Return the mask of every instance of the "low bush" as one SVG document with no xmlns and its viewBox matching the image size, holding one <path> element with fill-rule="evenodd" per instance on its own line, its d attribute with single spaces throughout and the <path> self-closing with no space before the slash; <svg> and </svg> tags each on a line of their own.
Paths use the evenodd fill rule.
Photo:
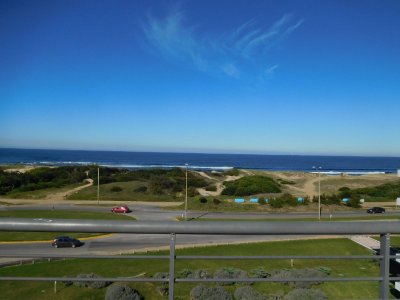
<svg viewBox="0 0 400 300">
<path fill-rule="evenodd" d="M 267 278 L 271 276 L 272 275 L 268 272 L 262 267 L 257 267 L 259 268 L 252 269 L 250 272 L 250 277 L 257 278 Z"/>
<path fill-rule="evenodd" d="M 240 287 L 237 289 L 236 290 L 234 294 L 234 298 L 237 300 L 267 300 L 267 297 L 253 288 L 248 286 L 244 286 L 246 287 Z"/>
<path fill-rule="evenodd" d="M 295 289 L 289 292 L 284 298 L 284 300 L 324 300 L 328 299 L 324 292 L 318 289 L 312 289 L 303 288 L 299 289 Z"/>
<path fill-rule="evenodd" d="M 317 269 L 283 269 L 273 273 L 271 277 L 284 279 L 291 278 L 297 279 L 298 278 L 316 278 L 316 279 L 316 281 L 310 282 L 289 282 L 285 283 L 290 285 L 289 286 L 293 287 L 302 288 L 308 288 L 312 286 L 313 285 L 320 284 L 321 282 L 317 280 L 319 278 L 323 278 L 328 276 L 326 273 L 321 271 Z"/>
<path fill-rule="evenodd" d="M 222 192 L 223 195 L 247 196 L 252 195 L 264 193 L 277 193 L 281 192 L 281 190 L 278 183 L 271 178 L 265 176 L 256 175 L 252 176 L 246 176 L 241 178 L 234 181 L 224 181 L 225 188 Z"/>
<path fill-rule="evenodd" d="M 227 267 L 219 269 L 214 273 L 214 278 L 219 279 L 225 278 L 227 279 L 241 279 L 248 278 L 247 272 L 243 270 L 232 267 Z M 223 285 L 231 285 L 235 283 L 235 281 L 233 280 L 234 281 L 218 282 L 218 284 Z M 245 284 L 251 284 L 250 282 L 248 283 L 242 283 Z"/>
<path fill-rule="evenodd" d="M 140 186 L 136 188 L 135 187 L 134 192 L 146 192 L 147 191 L 147 187 L 145 186 Z"/>
<path fill-rule="evenodd" d="M 194 187 L 188 187 L 188 197 L 194 197 L 198 195 L 199 195 L 199 194 L 196 188 Z"/>
<path fill-rule="evenodd" d="M 212 278 L 211 274 L 206 270 L 200 269 L 196 270 L 186 269 L 181 270 L 183 271 L 178 272 L 177 277 L 180 278 L 202 279 L 210 278 Z"/>
<path fill-rule="evenodd" d="M 223 174 L 227 176 L 238 176 L 240 174 L 240 170 L 235 168 L 232 168 L 232 169 L 224 171 Z"/>
<path fill-rule="evenodd" d="M 214 198 L 213 200 L 213 204 L 217 205 L 221 203 L 221 202 L 218 198 Z"/>
<path fill-rule="evenodd" d="M 111 284 L 112 284 L 112 282 L 104 281 L 77 281 L 73 283 L 75 286 L 82 287 L 87 287 L 96 289 L 100 289 L 106 287 Z M 89 273 L 91 274 L 80 274 L 76 277 L 79 278 L 91 278 L 89 279 L 98 278 L 102 278 L 102 277 L 94 273 Z"/>
<path fill-rule="evenodd" d="M 202 197 L 199 198 L 200 203 L 204 203 L 203 204 L 207 203 L 208 200 L 206 199 L 208 198 Z"/>
<path fill-rule="evenodd" d="M 222 287 L 207 287 L 203 285 L 199 285 L 197 286 L 191 290 L 190 295 L 190 299 L 193 300 L 233 300 L 232 295 L 228 292 Z"/>
<path fill-rule="evenodd" d="M 155 273 L 153 277 L 157 279 L 165 279 L 169 278 L 169 273 L 165 272 L 159 272 Z"/>
<path fill-rule="evenodd" d="M 114 186 L 110 188 L 110 191 L 113 192 L 119 192 L 123 190 L 120 186 Z"/>
<path fill-rule="evenodd" d="M 217 187 L 216 186 L 212 184 L 213 185 L 209 185 L 205 187 L 205 190 L 208 191 L 217 191 Z"/>
<path fill-rule="evenodd" d="M 265 198 L 263 197 L 259 197 L 259 200 L 258 202 L 260 205 L 264 205 L 268 203 L 267 202 Z"/>
<path fill-rule="evenodd" d="M 121 285 L 117 284 L 119 285 L 112 285 L 108 287 L 105 296 L 105 300 L 142 300 L 143 298 L 138 291 L 126 285 Z"/>
</svg>

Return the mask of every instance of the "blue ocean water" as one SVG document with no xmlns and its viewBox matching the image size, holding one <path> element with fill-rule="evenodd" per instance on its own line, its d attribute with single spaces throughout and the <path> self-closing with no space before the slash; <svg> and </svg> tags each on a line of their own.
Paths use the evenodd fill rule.
<svg viewBox="0 0 400 300">
<path fill-rule="evenodd" d="M 261 155 L 239 154 L 209 154 L 187 153 L 166 153 L 144 152 L 102 151 L 58 150 L 18 149 L 0 148 L 0 164 L 70 165 L 79 165 L 96 164 L 104 166 L 131 168 L 138 168 L 161 167 L 165 168 L 178 167 L 183 167 L 188 163 L 188 168 L 195 169 L 223 170 L 231 168 L 252 169 L 283 171 L 303 171 L 310 172 L 315 171 L 312 166 L 320 166 L 323 172 L 344 172 L 356 174 L 374 172 L 395 173 L 400 167 L 400 157 L 369 157 L 347 156 L 320 156 L 286 155 Z"/>
</svg>

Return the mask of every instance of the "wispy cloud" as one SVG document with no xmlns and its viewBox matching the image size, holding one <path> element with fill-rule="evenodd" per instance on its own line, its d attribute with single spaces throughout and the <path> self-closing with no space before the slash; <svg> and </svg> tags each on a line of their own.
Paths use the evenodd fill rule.
<svg viewBox="0 0 400 300">
<path fill-rule="evenodd" d="M 273 75 L 275 71 L 279 66 L 280 65 L 276 64 L 274 65 L 269 67 L 264 70 L 264 73 L 269 76 Z"/>
<path fill-rule="evenodd" d="M 184 62 L 201 71 L 217 74 L 222 74 L 237 79 L 241 78 L 244 72 L 255 72 L 269 75 L 273 74 L 279 65 L 275 64 L 263 70 L 255 61 L 264 60 L 264 67 L 268 60 L 265 54 L 272 48 L 280 44 L 304 23 L 303 19 L 295 20 L 293 14 L 285 14 L 273 22 L 270 26 L 262 27 L 256 19 L 252 19 L 245 22 L 228 32 L 222 33 L 217 37 L 211 37 L 200 33 L 194 26 L 190 26 L 186 19 L 183 11 L 175 10 L 160 19 L 149 15 L 146 21 L 142 23 L 144 35 L 150 45 L 166 58 L 179 62 Z"/>
</svg>

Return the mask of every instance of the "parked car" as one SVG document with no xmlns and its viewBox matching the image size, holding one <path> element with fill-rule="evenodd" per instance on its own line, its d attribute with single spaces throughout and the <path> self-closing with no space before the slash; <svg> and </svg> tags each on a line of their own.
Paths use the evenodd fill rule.
<svg viewBox="0 0 400 300">
<path fill-rule="evenodd" d="M 72 238 L 68 236 L 59 236 L 54 239 L 52 243 L 52 246 L 56 248 L 63 247 L 70 247 L 74 248 L 83 245 L 83 243 L 77 239 Z"/>
<path fill-rule="evenodd" d="M 375 214 L 376 213 L 385 213 L 385 209 L 382 207 L 374 207 L 367 209 L 367 213 Z"/>
<path fill-rule="evenodd" d="M 113 207 L 111 210 L 111 212 L 116 213 L 128 213 L 132 211 L 126 206 L 116 206 L 118 207 Z"/>
</svg>

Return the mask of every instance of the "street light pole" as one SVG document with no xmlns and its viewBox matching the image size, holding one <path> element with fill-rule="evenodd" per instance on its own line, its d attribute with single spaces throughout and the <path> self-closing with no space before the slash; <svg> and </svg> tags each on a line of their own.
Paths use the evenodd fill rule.
<svg viewBox="0 0 400 300">
<path fill-rule="evenodd" d="M 98 174 L 97 179 L 97 203 L 99 206 L 99 196 L 100 198 L 99 193 L 99 167 L 98 169 L 98 173 L 97 176 Z"/>
<path fill-rule="evenodd" d="M 187 206 L 188 202 L 187 204 L 188 196 L 188 164 L 185 164 L 185 179 L 186 177 L 185 184 L 185 212 L 184 216 L 186 222 L 187 220 Z"/>
<path fill-rule="evenodd" d="M 313 166 L 313 169 L 318 170 L 316 171 L 318 172 L 318 219 L 320 222 L 321 218 L 321 193 L 320 176 L 321 172 L 319 171 L 317 171 L 323 169 L 322 168 L 321 166 L 317 167 Z"/>
</svg>

